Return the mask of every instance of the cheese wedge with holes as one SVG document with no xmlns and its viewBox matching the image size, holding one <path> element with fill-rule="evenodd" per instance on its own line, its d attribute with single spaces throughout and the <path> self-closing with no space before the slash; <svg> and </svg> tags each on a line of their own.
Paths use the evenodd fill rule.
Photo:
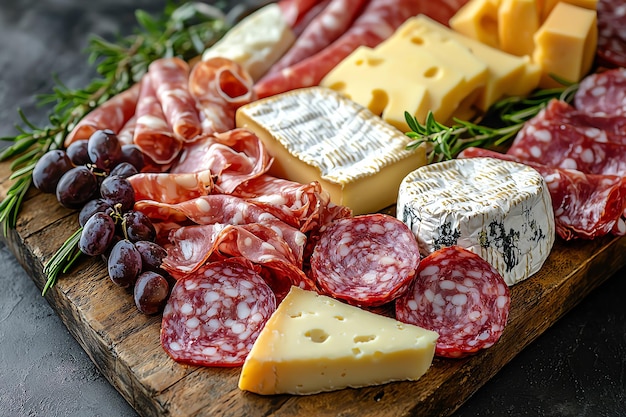
<svg viewBox="0 0 626 417">
<path fill-rule="evenodd" d="M 509 285 L 525 280 L 539 270 L 549 255 L 555 240 L 555 224 L 551 197 L 544 179 L 535 169 L 522 164 L 490 158 L 454 159 L 418 168 L 406 177 L 400 186 L 397 207 L 397 218 L 407 224 L 416 236 L 421 254 L 425 256 L 443 247 L 457 245 L 465 248 L 479 255 L 497 269 Z"/>
<path fill-rule="evenodd" d="M 216 57 L 228 58 L 240 64 L 250 75 L 255 80 L 260 79 L 267 71 L 289 48 L 294 42 L 296 37 L 284 18 L 279 6 L 273 3 L 261 8 L 247 16 L 231 29 L 217 42 L 203 52 L 202 59 L 207 60 Z"/>
<path fill-rule="evenodd" d="M 448 22 L 451 28 L 457 32 L 495 48 L 499 48 L 498 29 L 498 11 L 501 0 L 471 0 L 462 6 Z"/>
<path fill-rule="evenodd" d="M 432 363 L 438 333 L 375 314 L 316 293 L 293 287 L 289 293 L 270 318 L 254 344 L 243 365 L 238 384 L 240 389 L 264 395 L 279 394 L 303 395 L 342 389 L 384 384 L 393 381 L 416 380 L 426 373 Z"/>
<path fill-rule="evenodd" d="M 274 159 L 269 171 L 272 175 L 303 183 L 318 181 L 329 194 L 335 204 L 347 206 L 356 214 L 376 212 L 395 203 L 399 184 L 409 172 L 427 163 L 424 149 L 420 147 L 413 151 L 405 150 L 411 139 L 364 107 L 348 99 L 340 93 L 323 87 L 311 87 L 291 91 L 256 101 L 240 107 L 236 114 L 236 125 L 250 130 L 259 136 Z"/>
<path fill-rule="evenodd" d="M 540 11 L 536 0 L 502 0 L 498 10 L 498 32 L 499 48 L 503 51 L 517 56 L 532 55 L 535 47 L 533 37 L 540 25 Z"/>
</svg>

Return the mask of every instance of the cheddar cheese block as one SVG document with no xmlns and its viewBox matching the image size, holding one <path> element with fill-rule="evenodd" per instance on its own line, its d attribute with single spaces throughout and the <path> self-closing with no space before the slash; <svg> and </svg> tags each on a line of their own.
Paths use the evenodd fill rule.
<svg viewBox="0 0 626 417">
<path fill-rule="evenodd" d="M 443 247 L 457 245 L 465 248 L 481 256 L 497 269 L 509 285 L 525 280 L 539 270 L 547 258 L 555 239 L 555 225 L 550 193 L 542 176 L 534 169 L 522 164 L 489 158 L 451 160 L 422 167 L 409 174 L 400 185 L 397 207 L 397 217 L 408 225 L 416 236 L 421 252 L 424 256 Z"/>
<path fill-rule="evenodd" d="M 249 129 L 259 136 L 274 159 L 269 172 L 273 175 L 302 183 L 318 181 L 329 194 L 333 203 L 348 206 L 356 214 L 371 213 L 395 204 L 399 184 L 409 172 L 427 163 L 424 149 L 420 147 L 413 151 L 405 150 L 411 139 L 367 109 L 333 90 L 321 87 L 311 87 L 291 91 L 247 104 L 239 108 L 236 115 L 236 126 Z"/>
<path fill-rule="evenodd" d="M 448 23 L 452 29 L 459 33 L 495 48 L 499 48 L 498 30 L 499 32 L 498 21 L 498 11 L 500 4 L 500 0 L 470 0 L 458 10 Z"/>
<path fill-rule="evenodd" d="M 250 75 L 255 80 L 261 78 L 267 71 L 289 48 L 294 42 L 296 37 L 287 23 L 278 4 L 272 3 L 261 8 L 246 17 L 231 29 L 216 43 L 204 51 L 201 59 L 206 60 L 216 57 L 228 58 L 240 64 Z"/>
<path fill-rule="evenodd" d="M 578 82 L 589 72 L 593 64 L 598 37 L 597 20 L 597 15 L 596 11 L 564 3 L 558 3 L 552 10 L 548 17 L 534 36 L 535 48 L 533 55 L 533 61 L 539 64 L 542 70 L 540 85 L 543 88 L 560 87 L 562 85 L 550 75 L 554 74 L 568 82 Z"/>
<path fill-rule="evenodd" d="M 351 387 L 355 388 L 404 380 L 418 380 L 432 365 L 438 333 L 369 312 L 313 292 L 293 287 L 270 318 L 247 356 L 240 375 L 239 389 L 261 394 L 312 394 Z"/>
</svg>

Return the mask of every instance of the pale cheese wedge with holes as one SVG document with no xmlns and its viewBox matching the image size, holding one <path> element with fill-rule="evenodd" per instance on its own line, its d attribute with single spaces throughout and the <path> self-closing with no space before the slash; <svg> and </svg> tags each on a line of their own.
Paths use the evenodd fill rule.
<svg viewBox="0 0 626 417">
<path fill-rule="evenodd" d="M 423 376 L 432 364 L 438 333 L 360 309 L 314 292 L 293 287 L 268 321 L 247 357 L 240 374 L 239 389 L 265 395 L 278 394 L 304 395 L 337 390 L 349 387 L 353 388 L 383 384 L 395 381 L 416 380 Z"/>
</svg>

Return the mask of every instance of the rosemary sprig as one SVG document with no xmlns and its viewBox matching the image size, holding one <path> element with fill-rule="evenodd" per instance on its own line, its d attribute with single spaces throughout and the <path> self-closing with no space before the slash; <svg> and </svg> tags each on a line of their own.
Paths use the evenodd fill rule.
<svg viewBox="0 0 626 417">
<path fill-rule="evenodd" d="M 90 38 L 87 49 L 89 63 L 94 65 L 99 76 L 83 89 L 71 90 L 55 78 L 56 85 L 51 93 L 38 96 L 38 105 L 53 105 L 47 126 L 39 127 L 30 122 L 24 113 L 17 109 L 23 126 L 16 126 L 18 134 L 12 137 L 2 137 L 0 140 L 14 142 L 0 154 L 0 162 L 15 158 L 10 168 L 12 172 L 10 179 L 15 181 L 7 192 L 7 196 L 0 205 L 0 217 L 5 235 L 15 226 L 22 202 L 32 182 L 32 171 L 36 163 L 46 151 L 62 148 L 65 137 L 84 116 L 111 97 L 125 90 L 142 77 L 151 62 L 158 58 L 176 56 L 188 60 L 200 54 L 222 36 L 228 28 L 223 13 L 218 9 L 203 3 L 188 2 L 177 5 L 170 1 L 166 7 L 161 17 L 153 18 L 146 11 L 136 10 L 138 27 L 132 35 L 117 38 L 112 42 L 96 36 Z"/>
<path fill-rule="evenodd" d="M 79 259 L 82 252 L 80 250 L 78 246 L 83 228 L 79 227 L 64 243 L 54 254 L 44 268 L 43 272 L 47 279 L 46 283 L 42 291 L 42 296 L 45 296 L 46 292 L 55 285 L 58 277 L 60 273 L 66 273 L 75 263 Z"/>
<path fill-rule="evenodd" d="M 526 122 L 539 113 L 553 98 L 571 102 L 578 87 L 577 83 L 560 88 L 539 90 L 526 97 L 512 97 L 506 98 L 493 104 L 482 119 L 486 124 L 461 120 L 454 117 L 452 126 L 447 126 L 435 120 L 434 115 L 430 111 L 423 124 L 406 111 L 405 118 L 411 131 L 405 134 L 414 140 L 407 145 L 407 149 L 414 149 L 421 145 L 426 144 L 427 159 L 429 163 L 453 159 L 462 151 L 470 147 L 501 147 L 516 135 Z"/>
</svg>

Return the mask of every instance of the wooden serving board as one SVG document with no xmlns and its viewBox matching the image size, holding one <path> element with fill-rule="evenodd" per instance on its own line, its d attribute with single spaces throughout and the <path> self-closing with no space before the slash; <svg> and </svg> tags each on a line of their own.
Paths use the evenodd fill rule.
<svg viewBox="0 0 626 417">
<path fill-rule="evenodd" d="M 179 365 L 170 359 L 159 344 L 160 316 L 148 317 L 138 312 L 128 291 L 115 286 L 108 278 L 104 264 L 99 258 L 86 258 L 67 275 L 62 276 L 46 297 L 70 331 L 108 380 L 142 416 L 294 416 L 358 416 L 449 415 L 523 349 L 600 284 L 626 264 L 626 238 L 607 237 L 593 241 L 566 243 L 558 239 L 549 258 L 541 271 L 529 279 L 511 288 L 512 305 L 508 324 L 501 339 L 495 346 L 469 358 L 458 360 L 436 359 L 427 373 L 418 382 L 402 382 L 361 389 L 353 389 L 302 397 L 284 395 L 264 397 L 241 391 L 236 387 L 240 368 L 204 368 Z M 53 196 L 31 190 L 22 208 L 17 227 L 3 238 L 40 290 L 44 286 L 43 266 L 56 250 L 78 227 L 76 212 L 62 208 Z M 10 184 L 7 179 L 10 173 L 8 163 L 0 165 L 0 195 L 3 199 Z"/>
</svg>

